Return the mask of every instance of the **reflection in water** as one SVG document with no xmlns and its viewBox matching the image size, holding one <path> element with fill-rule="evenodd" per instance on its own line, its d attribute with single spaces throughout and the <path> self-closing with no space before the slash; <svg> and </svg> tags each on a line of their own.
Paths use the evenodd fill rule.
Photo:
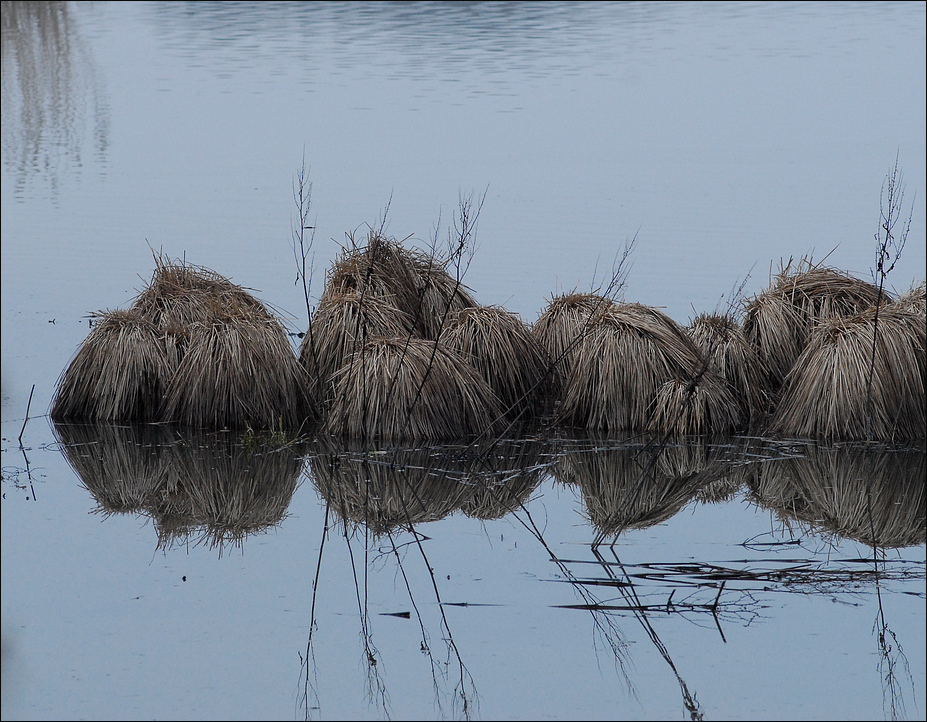
<svg viewBox="0 0 927 722">
<path fill-rule="evenodd" d="M 65 167 L 80 168 L 84 162 L 85 126 L 92 123 L 93 149 L 101 163 L 105 161 L 109 138 L 109 111 L 91 54 L 77 28 L 72 8 L 67 2 L 24 2 L 4 0 L 0 6 L 2 21 L 2 68 L 0 88 L 3 109 L 2 138 L 3 161 L 15 178 L 15 196 L 21 199 L 29 178 L 34 175 L 45 175 L 56 196 L 59 184 L 59 174 Z"/>
<path fill-rule="evenodd" d="M 53 426 L 66 459 L 99 504 L 98 510 L 105 514 L 130 513 L 151 516 L 157 530 L 159 547 L 166 548 L 176 543 L 206 543 L 221 550 L 227 544 L 240 545 L 246 536 L 260 532 L 280 523 L 284 518 L 304 465 L 304 460 L 287 448 L 257 453 L 246 451 L 235 437 L 220 433 L 197 432 L 159 425 L 84 425 L 59 423 Z"/>
<path fill-rule="evenodd" d="M 910 449 L 896 450 L 870 449 L 860 446 L 823 447 L 815 443 L 794 449 L 799 452 L 793 457 L 761 465 L 761 470 L 751 482 L 752 495 L 758 503 L 774 511 L 786 522 L 796 521 L 817 533 L 827 533 L 861 542 L 871 547 L 887 549 L 921 545 L 927 541 L 924 483 L 927 455 L 924 450 Z"/>
<path fill-rule="evenodd" d="M 340 521 L 352 567 L 366 672 L 368 700 L 389 718 L 389 697 L 382 671 L 383 661 L 373 639 L 369 609 L 368 582 L 372 551 L 379 560 L 384 554 L 392 559 L 408 595 L 421 635 L 420 649 L 429 662 L 435 706 L 443 718 L 448 705 L 453 716 L 469 720 L 478 711 L 479 695 L 448 623 L 434 565 L 429 561 L 417 524 L 439 520 L 457 511 L 482 520 L 498 518 L 522 507 L 539 482 L 545 466 L 545 444 L 533 441 L 499 441 L 479 445 L 381 449 L 333 437 L 318 437 L 310 457 L 311 478 L 327 505 L 314 582 L 310 627 L 301 674 L 302 697 L 300 704 L 306 719 L 321 708 L 313 637 L 316 628 L 315 601 L 328 531 Z M 434 599 L 437 616 L 438 636 L 444 647 L 443 659 L 435 658 L 425 608 L 414 585 L 413 560 L 420 558 L 429 580 L 425 594 Z M 363 558 L 354 552 L 357 538 L 363 538 Z M 415 554 L 410 558 L 406 553 L 410 548 Z"/>
<path fill-rule="evenodd" d="M 616 538 L 626 530 L 646 528 L 670 519 L 701 491 L 710 485 L 724 488 L 731 471 L 721 447 L 704 444 L 669 445 L 662 446 L 638 438 L 626 441 L 598 442 L 591 441 L 558 456 L 552 473 L 562 483 L 576 485 L 581 490 L 587 516 L 598 532 L 597 543 Z"/>
<path fill-rule="evenodd" d="M 546 444 L 530 441 L 501 441 L 474 446 L 449 446 L 374 449 L 368 444 L 351 443 L 341 439 L 320 437 L 309 461 L 313 483 L 338 517 L 348 523 L 367 528 L 377 537 L 399 528 L 412 532 L 416 524 L 439 520 L 457 511 L 484 520 L 499 518 L 520 507 L 540 482 L 546 459 Z"/>
</svg>

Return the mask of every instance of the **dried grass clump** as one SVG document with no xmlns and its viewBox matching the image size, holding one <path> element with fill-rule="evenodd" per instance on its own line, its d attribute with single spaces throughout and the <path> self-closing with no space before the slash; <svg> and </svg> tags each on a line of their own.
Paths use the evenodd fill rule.
<svg viewBox="0 0 927 722">
<path fill-rule="evenodd" d="M 697 379 L 688 381 L 677 378 L 666 381 L 657 391 L 648 428 L 652 431 L 670 434 L 677 437 L 715 435 L 732 433 L 744 427 L 746 418 L 741 405 L 728 384 L 709 369 Z"/>
<path fill-rule="evenodd" d="M 851 317 L 831 320 L 818 326 L 784 382 L 782 396 L 771 422 L 772 432 L 794 437 L 833 440 L 866 439 L 884 441 L 905 441 L 925 438 L 927 425 L 927 398 L 925 394 L 925 376 L 927 372 L 927 331 L 924 316 L 910 313 L 893 304 L 879 309 L 877 325 L 875 309 Z"/>
<path fill-rule="evenodd" d="M 334 401 L 327 423 L 328 430 L 334 434 L 358 439 L 419 440 L 456 439 L 485 432 L 494 428 L 502 415 L 500 402 L 484 379 L 455 352 L 435 342 L 417 338 L 371 339 L 357 352 L 347 359 L 334 378 Z"/>
<path fill-rule="evenodd" d="M 770 288 L 747 301 L 743 330 L 746 337 L 755 348 L 766 372 L 768 389 L 773 394 L 778 391 L 785 377 L 806 345 L 809 334 L 818 322 L 859 314 L 873 307 L 879 300 L 880 294 L 877 286 L 832 268 L 812 265 L 811 261 L 803 259 L 793 271 L 791 260 L 779 271 Z M 882 293 L 884 302 L 889 299 Z"/>
<path fill-rule="evenodd" d="M 453 313 L 440 337 L 440 343 L 456 351 L 473 365 L 494 391 L 510 419 L 529 416 L 539 411 L 550 398 L 551 380 L 551 362 L 547 354 L 518 315 L 499 307 L 490 306 L 463 309 Z"/>
<path fill-rule="evenodd" d="M 617 431 L 644 430 L 653 427 L 654 404 L 658 393 L 667 382 L 676 381 L 687 384 L 704 376 L 707 363 L 683 328 L 657 309 L 634 303 L 612 304 L 596 315 L 588 335 L 568 374 L 558 414 L 558 421 L 566 425 L 608 432 Z"/>
<path fill-rule="evenodd" d="M 317 405 L 331 403 L 333 388 L 333 377 L 346 358 L 361 348 L 368 339 L 379 337 L 402 337 L 412 333 L 412 319 L 397 307 L 391 298 L 362 295 L 356 291 L 338 292 L 331 291 L 323 296 L 312 318 L 312 326 L 309 333 L 304 336 L 299 351 L 299 361 L 315 382 L 312 389 Z"/>
<path fill-rule="evenodd" d="M 747 340 L 739 323 L 729 314 L 701 314 L 692 320 L 688 328 L 689 335 L 709 362 L 709 368 L 729 384 L 739 405 L 741 417 L 745 422 L 756 421 L 767 406 L 764 390 L 764 373 L 755 349 Z"/>
<path fill-rule="evenodd" d="M 899 309 L 923 317 L 927 316 L 927 282 L 922 282 L 918 285 L 914 285 L 906 292 L 897 298 L 894 305 Z"/>
<path fill-rule="evenodd" d="M 167 421 L 204 428 L 236 427 L 297 428 L 311 415 L 305 371 L 300 367 L 281 323 L 264 305 L 245 290 L 210 270 L 156 256 L 153 278 L 127 311 L 104 312 L 61 377 L 51 413 L 54 419 Z"/>
<path fill-rule="evenodd" d="M 927 456 L 923 448 L 899 450 L 849 447 L 827 448 L 808 444 L 801 455 L 761 464 L 757 476 L 750 483 L 753 496 L 759 504 L 774 511 L 789 524 L 798 521 L 813 532 L 833 534 L 879 548 L 902 548 L 923 545 L 927 539 L 927 498 L 924 480 L 927 473 Z"/>
<path fill-rule="evenodd" d="M 557 367 L 558 372 L 563 376 L 567 376 L 575 360 L 580 354 L 581 345 L 594 326 L 597 317 L 615 306 L 615 302 L 606 297 L 591 293 L 578 293 L 574 292 L 553 297 L 546 308 L 531 327 L 532 333 Z"/>
<path fill-rule="evenodd" d="M 95 324 L 65 371 L 61 375 L 50 413 L 54 420 L 117 421 L 148 421 L 160 418 L 162 396 L 172 377 L 174 368 L 169 359 L 163 337 L 154 324 L 135 308 L 127 310 L 106 311 L 96 315 Z"/>
<path fill-rule="evenodd" d="M 199 428 L 275 428 L 298 429 L 307 416 L 307 379 L 297 361 L 285 332 L 274 319 L 251 317 L 232 321 L 195 324 L 189 328 L 187 349 L 177 368 L 164 400 L 162 417 L 167 420 Z"/>
<path fill-rule="evenodd" d="M 353 291 L 365 298 L 371 296 L 389 301 L 411 318 L 416 334 L 427 339 L 435 339 L 449 313 L 477 305 L 466 287 L 447 272 L 445 262 L 428 254 L 405 248 L 397 241 L 372 230 L 368 235 L 366 245 L 345 248 L 329 270 L 322 299 Z"/>
</svg>

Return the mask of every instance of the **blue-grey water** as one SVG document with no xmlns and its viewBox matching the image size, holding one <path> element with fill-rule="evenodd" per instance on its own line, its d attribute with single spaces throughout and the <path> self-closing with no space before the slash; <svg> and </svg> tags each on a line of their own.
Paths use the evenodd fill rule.
<svg viewBox="0 0 927 722">
<path fill-rule="evenodd" d="M 926 706 L 923 450 L 879 457 L 789 443 L 708 449 L 676 461 L 702 476 L 666 486 L 652 504 L 620 505 L 632 452 L 614 440 L 519 440 L 498 457 L 508 505 L 474 491 L 466 465 L 447 451 L 412 451 L 403 480 L 430 468 L 453 471 L 441 494 L 424 500 L 412 533 L 393 517 L 364 521 L 357 474 L 381 480 L 380 500 L 398 483 L 369 455 L 312 448 L 240 469 L 229 438 L 142 439 L 131 429 L 55 429 L 46 416 L 59 375 L 88 331 L 88 313 L 127 306 L 154 271 L 153 250 L 209 268 L 252 290 L 286 317 L 294 334 L 306 330 L 306 307 L 292 246 L 294 178 L 304 161 L 312 184 L 313 303 L 342 244 L 385 220 L 387 233 L 419 247 L 449 237 L 460 196 L 484 197 L 467 284 L 482 304 L 500 304 L 533 322 L 551 295 L 601 284 L 629 239 L 636 238 L 622 296 L 663 309 L 680 323 L 761 291 L 782 262 L 809 257 L 869 280 L 875 267 L 880 197 L 896 159 L 904 177 L 907 242 L 887 282 L 897 293 L 924 279 L 927 262 L 927 29 L 924 3 L 4 3 L 2 7 L 2 549 L 3 719 L 686 719 L 923 719 Z M 243 539 L 222 538 L 221 504 L 201 494 L 250 473 L 263 484 Z M 592 547 L 602 526 L 624 513 L 630 526 L 612 546 Z M 874 485 L 877 516 L 857 512 Z"/>
</svg>

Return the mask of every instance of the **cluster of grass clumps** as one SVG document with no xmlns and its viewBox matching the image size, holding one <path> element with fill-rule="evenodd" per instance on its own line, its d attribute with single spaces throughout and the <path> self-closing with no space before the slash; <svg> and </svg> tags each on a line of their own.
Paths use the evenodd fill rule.
<svg viewBox="0 0 927 722">
<path fill-rule="evenodd" d="M 706 357 L 686 330 L 658 309 L 635 303 L 621 303 L 593 294 L 568 294 L 553 299 L 534 325 L 534 334 L 560 364 L 562 383 L 556 414 L 556 423 L 603 432 L 652 431 L 678 436 L 729 433 L 744 426 L 744 415 L 732 390 L 709 364 Z"/>
<path fill-rule="evenodd" d="M 324 431 L 346 438 L 398 440 L 447 440 L 498 432 L 508 423 L 535 411 L 545 395 L 544 377 L 549 367 L 545 354 L 518 315 L 495 307 L 481 307 L 461 280 L 460 255 L 443 258 L 436 254 L 408 248 L 377 230 L 370 230 L 365 243 L 346 246 L 326 274 L 326 284 L 299 350 L 299 361 L 311 377 L 311 393 L 325 414 Z"/>
<path fill-rule="evenodd" d="M 57 420 L 170 422 L 200 428 L 299 428 L 311 415 L 306 374 L 297 361 L 283 326 L 273 313 L 249 292 L 211 270 L 156 255 L 153 278 L 128 309 L 95 313 L 93 328 L 61 376 L 50 414 Z"/>
<path fill-rule="evenodd" d="M 763 390 L 769 415 L 766 430 L 775 435 L 826 440 L 864 440 L 884 442 L 906 442 L 924 438 L 927 421 L 925 385 L 927 370 L 927 316 L 925 312 L 924 283 L 895 300 L 883 288 L 835 269 L 817 266 L 804 259 L 794 271 L 787 263 L 767 290 L 747 301 L 743 332 L 759 357 L 759 367 L 765 376 Z"/>
<path fill-rule="evenodd" d="M 445 256 L 409 248 L 373 229 L 362 244 L 351 243 L 333 263 L 296 358 L 283 327 L 266 306 L 241 287 L 207 269 L 157 258 L 153 278 L 128 309 L 98 313 L 93 329 L 62 376 L 50 413 L 56 420 L 174 422 L 195 427 L 287 431 L 319 421 L 324 432 L 352 440 L 443 441 L 473 437 L 496 437 L 537 422 L 607 434 L 656 433 L 667 439 L 724 435 L 746 431 L 802 438 L 904 442 L 925 438 L 927 345 L 925 283 L 894 299 L 879 286 L 804 259 L 784 265 L 765 290 L 726 313 L 700 314 L 685 328 L 657 308 L 616 300 L 613 292 L 555 295 L 532 325 L 499 306 L 481 306 L 463 283 L 462 241 Z"/>
</svg>

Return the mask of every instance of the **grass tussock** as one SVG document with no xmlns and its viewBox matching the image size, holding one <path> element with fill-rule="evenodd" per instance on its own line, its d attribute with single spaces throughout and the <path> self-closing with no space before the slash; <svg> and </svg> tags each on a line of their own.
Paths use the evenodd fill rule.
<svg viewBox="0 0 927 722">
<path fill-rule="evenodd" d="M 730 386 L 739 407 L 741 418 L 746 422 L 756 422 L 767 407 L 764 390 L 764 373 L 755 349 L 748 341 L 739 322 L 729 314 L 705 313 L 695 317 L 688 326 L 689 335 L 709 362 L 709 368 Z"/>
<path fill-rule="evenodd" d="M 918 285 L 913 285 L 909 290 L 898 297 L 895 302 L 895 307 L 906 312 L 923 317 L 927 316 L 927 282 L 922 282 Z"/>
<path fill-rule="evenodd" d="M 147 319 L 136 309 L 101 312 L 95 315 L 95 324 L 60 379 L 51 409 L 52 419 L 77 419 L 87 421 L 152 421 L 160 418 L 161 402 L 165 389 L 169 387 L 175 366 L 171 362 L 163 337 L 156 325 Z"/>
<path fill-rule="evenodd" d="M 203 428 L 276 427 L 281 421 L 289 427 L 299 427 L 311 414 L 304 369 L 300 367 L 281 323 L 264 305 L 243 288 L 207 269 L 155 256 L 156 267 L 151 280 L 127 310 L 99 313 L 97 323 L 61 377 L 50 415 L 56 419 L 103 421 L 145 420 L 176 423 Z"/>
<path fill-rule="evenodd" d="M 322 299 L 353 292 L 365 298 L 370 296 L 386 300 L 411 318 L 416 335 L 434 341 L 449 313 L 477 305 L 469 291 L 460 281 L 449 274 L 443 261 L 433 255 L 406 248 L 397 240 L 385 237 L 379 231 L 371 230 L 364 245 L 346 247 L 327 273 L 326 284 Z"/>
<path fill-rule="evenodd" d="M 744 335 L 754 347 L 767 374 L 767 390 L 771 395 L 775 394 L 806 345 L 810 333 L 819 322 L 859 314 L 875 306 L 880 297 L 879 287 L 835 269 L 814 264 L 808 259 L 803 259 L 793 268 L 791 259 L 779 272 L 768 289 L 745 302 Z M 883 301 L 889 300 L 883 295 Z"/>
<path fill-rule="evenodd" d="M 299 362 L 316 382 L 312 388 L 318 405 L 331 403 L 333 395 L 333 378 L 346 359 L 361 348 L 370 339 L 380 337 L 403 337 L 412 333 L 412 318 L 397 307 L 391 297 L 365 296 L 355 291 L 341 292 L 327 292 L 320 301 L 312 320 L 312 333 L 304 336 L 299 349 Z"/>
<path fill-rule="evenodd" d="M 532 416 L 539 411 L 549 399 L 552 386 L 550 370 L 551 361 L 546 352 L 517 314 L 498 307 L 490 306 L 461 309 L 451 316 L 440 337 L 440 343 L 457 352 L 478 371 L 498 397 L 509 418 Z"/>
<path fill-rule="evenodd" d="M 683 384 L 694 393 L 704 382 L 706 390 L 701 395 L 702 405 L 695 404 L 693 413 L 702 413 L 697 425 L 719 433 L 730 429 L 720 426 L 722 420 L 734 414 L 732 410 L 715 409 L 710 405 L 720 399 L 730 406 L 732 396 L 717 390 L 715 379 L 706 369 L 706 362 L 698 348 L 682 327 L 657 309 L 634 303 L 611 304 L 596 314 L 579 353 L 575 357 L 565 382 L 565 387 L 557 414 L 560 424 L 606 432 L 657 429 L 682 434 L 695 422 L 681 418 L 678 428 L 670 413 L 655 418 L 654 413 L 658 394 L 668 382 Z"/>
<path fill-rule="evenodd" d="M 436 342 L 417 338 L 382 338 L 369 340 L 362 348 L 347 359 L 334 378 L 334 401 L 327 422 L 327 430 L 333 434 L 357 439 L 414 440 L 451 440 L 479 434 L 492 429 L 502 417 L 501 403 L 480 374 L 455 352 Z"/>
<path fill-rule="evenodd" d="M 557 364 L 557 371 L 563 377 L 567 376 L 575 360 L 580 354 L 581 345 L 595 324 L 596 318 L 615 306 L 615 302 L 606 297 L 591 293 L 578 293 L 574 292 L 553 297 L 531 328 L 532 333 L 553 362 Z"/>
<path fill-rule="evenodd" d="M 905 441 L 923 439 L 927 436 L 927 398 L 925 394 L 925 377 L 927 373 L 927 326 L 924 315 L 892 304 L 879 309 L 877 324 L 874 309 L 864 313 L 819 324 L 812 334 L 808 344 L 785 380 L 781 399 L 771 421 L 771 432 L 792 437 L 831 440 L 850 440 Z"/>
</svg>

